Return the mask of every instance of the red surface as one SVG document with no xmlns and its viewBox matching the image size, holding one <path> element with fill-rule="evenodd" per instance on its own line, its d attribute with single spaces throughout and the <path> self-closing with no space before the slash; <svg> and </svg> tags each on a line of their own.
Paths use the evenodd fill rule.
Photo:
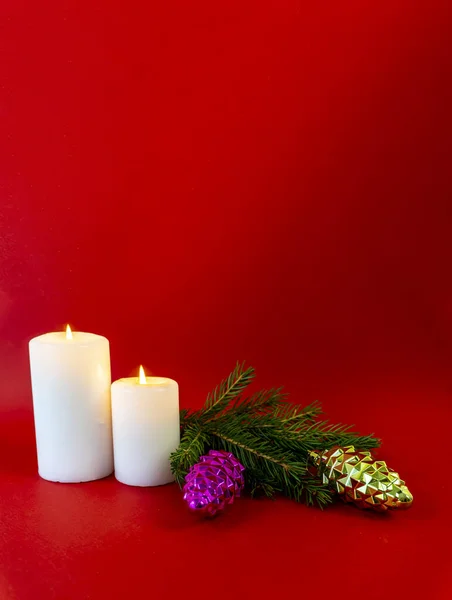
<svg viewBox="0 0 452 600">
<path fill-rule="evenodd" d="M 390 597 L 444 599 L 452 597 L 449 533 L 451 523 L 449 458 L 452 342 L 451 215 L 450 146 L 451 132 L 450 11 L 447 1 L 317 2 L 282 0 L 271 2 L 29 2 L 2 0 L 0 14 L 0 600 L 183 597 L 188 599 L 227 593 L 237 598 L 277 597 Z M 154 373 L 169 375 L 180 381 L 183 405 L 199 406 L 208 390 L 241 358 L 257 368 L 262 385 L 285 385 L 297 401 L 321 400 L 330 417 L 353 423 L 384 438 L 383 457 L 404 475 L 415 496 L 414 508 L 404 514 L 368 515 L 340 504 L 322 513 L 292 503 L 242 500 L 223 518 L 200 524 L 184 511 L 176 486 L 146 490 L 127 488 L 111 479 L 78 486 L 50 484 L 37 477 L 26 342 L 34 335 L 63 327 L 67 320 L 77 329 L 102 333 L 111 340 L 113 377 L 127 376 L 142 362 Z"/>
</svg>

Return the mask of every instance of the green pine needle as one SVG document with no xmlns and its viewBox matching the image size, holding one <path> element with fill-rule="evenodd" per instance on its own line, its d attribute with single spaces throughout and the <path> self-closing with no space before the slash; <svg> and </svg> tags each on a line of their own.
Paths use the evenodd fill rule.
<svg viewBox="0 0 452 600">
<path fill-rule="evenodd" d="M 245 368 L 244 364 L 237 363 L 235 368 L 227 379 L 223 380 L 212 392 L 208 394 L 204 407 L 197 414 L 198 418 L 203 420 L 208 419 L 210 420 L 223 411 L 233 399 L 237 398 L 242 392 L 252 381 L 255 375 L 253 367 Z"/>
<path fill-rule="evenodd" d="M 225 450 L 233 453 L 246 468 L 245 475 L 247 486 L 253 496 L 261 494 L 272 498 L 276 493 L 281 493 L 299 502 L 324 507 L 333 500 L 332 492 L 316 477 L 309 471 L 309 451 L 314 450 L 324 450 L 336 445 L 342 446 L 353 445 L 358 449 L 365 450 L 377 447 L 380 442 L 373 435 L 362 436 L 352 431 L 350 426 L 330 423 L 319 418 L 322 412 L 320 404 L 315 402 L 305 407 L 288 403 L 281 389 L 261 390 L 250 396 L 244 396 L 243 391 L 254 380 L 254 369 L 238 363 L 232 373 L 209 394 L 203 408 L 195 412 L 181 411 L 182 436 L 180 446 L 171 456 L 171 467 L 177 481 L 181 486 L 191 466 L 199 461 L 200 456 L 212 448 Z"/>
<path fill-rule="evenodd" d="M 210 439 L 208 433 L 201 428 L 195 421 L 186 426 L 183 433 L 179 447 L 171 454 L 170 458 L 172 471 L 175 476 L 176 481 L 182 486 L 183 485 L 185 476 L 188 472 L 191 466 L 197 463 L 201 455 L 209 449 L 209 443 Z"/>
</svg>

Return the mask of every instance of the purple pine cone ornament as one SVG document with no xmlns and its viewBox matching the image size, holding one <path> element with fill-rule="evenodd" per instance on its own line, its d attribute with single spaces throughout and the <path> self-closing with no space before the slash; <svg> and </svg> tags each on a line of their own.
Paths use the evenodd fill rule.
<svg viewBox="0 0 452 600">
<path fill-rule="evenodd" d="M 200 461 L 191 468 L 185 479 L 186 483 L 183 488 L 184 493 L 183 497 L 191 511 L 208 516 L 213 516 L 218 512 L 223 510 L 227 504 L 232 504 L 235 498 L 239 496 L 244 487 L 244 479 L 243 472 L 245 468 L 235 457 L 232 453 L 219 450 L 210 450 L 208 454 L 200 457 Z"/>
</svg>

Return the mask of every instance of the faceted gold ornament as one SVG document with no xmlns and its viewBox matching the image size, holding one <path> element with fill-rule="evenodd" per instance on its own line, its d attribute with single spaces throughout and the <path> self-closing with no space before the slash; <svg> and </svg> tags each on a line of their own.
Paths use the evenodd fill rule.
<svg viewBox="0 0 452 600">
<path fill-rule="evenodd" d="M 343 447 L 336 446 L 322 453 L 311 452 L 310 455 L 324 483 L 329 485 L 346 502 L 353 503 L 360 508 L 383 512 L 389 509 L 409 508 L 414 498 L 397 473 L 387 467 L 384 461 L 373 460 L 370 452 L 366 451 L 358 452 L 353 446 Z"/>
</svg>

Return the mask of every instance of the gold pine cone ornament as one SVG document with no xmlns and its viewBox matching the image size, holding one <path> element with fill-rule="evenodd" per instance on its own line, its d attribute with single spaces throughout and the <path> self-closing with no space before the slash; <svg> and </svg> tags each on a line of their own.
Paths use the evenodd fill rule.
<svg viewBox="0 0 452 600">
<path fill-rule="evenodd" d="M 373 460 L 371 453 L 367 451 L 355 451 L 354 446 L 342 447 L 336 446 L 322 453 L 311 452 L 310 456 L 316 468 L 324 483 L 328 485 L 346 502 L 352 503 L 360 508 L 383 512 L 389 509 L 398 509 L 410 507 L 413 501 L 413 497 L 406 485 L 396 472 L 389 468 L 384 461 Z"/>
</svg>

